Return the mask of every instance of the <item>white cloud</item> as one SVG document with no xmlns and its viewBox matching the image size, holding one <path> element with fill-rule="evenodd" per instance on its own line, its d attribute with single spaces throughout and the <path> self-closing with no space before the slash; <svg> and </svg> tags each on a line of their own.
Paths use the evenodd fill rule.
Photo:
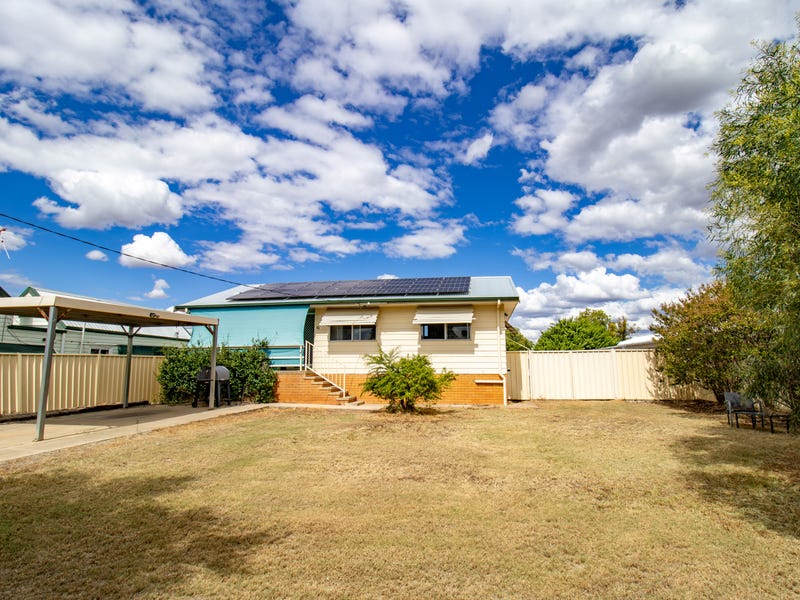
<svg viewBox="0 0 800 600">
<path fill-rule="evenodd" d="M 95 261 L 106 262 L 108 261 L 108 257 L 105 253 L 100 250 L 95 249 L 90 251 L 85 255 L 87 259 Z"/>
<path fill-rule="evenodd" d="M 694 250 L 688 250 L 675 241 L 658 248 L 650 254 L 633 253 L 607 254 L 601 257 L 590 250 L 554 252 L 539 252 L 534 249 L 515 249 L 511 254 L 522 259 L 532 271 L 550 270 L 555 273 L 568 274 L 576 274 L 587 273 L 601 268 L 618 273 L 631 273 L 642 278 L 657 279 L 663 284 L 695 287 L 711 278 L 711 267 L 715 257 L 708 254 L 705 245 L 701 244 Z"/>
<path fill-rule="evenodd" d="M 154 281 L 154 285 L 150 292 L 145 293 L 145 297 L 152 299 L 161 299 L 169 297 L 166 291 L 170 287 L 166 280 L 159 278 Z"/>
<path fill-rule="evenodd" d="M 68 134 L 74 132 L 74 127 L 62 119 L 60 115 L 53 113 L 57 107 L 55 102 L 45 103 L 23 90 L 17 90 L 7 94 L 0 94 L 0 109 L 4 114 L 11 115 L 18 120 L 34 127 L 40 131 L 51 135 Z"/>
<path fill-rule="evenodd" d="M 387 280 L 398 279 L 399 277 L 395 275 L 391 274 L 383 274 L 377 277 L 378 280 Z"/>
<path fill-rule="evenodd" d="M 313 252 L 303 248 L 294 248 L 289 251 L 289 256 L 290 260 L 297 263 L 312 262 L 317 262 L 325 260 L 325 257 L 316 252 Z"/>
<path fill-rule="evenodd" d="M 495 146 L 511 143 L 528 153 L 512 228 L 521 235 L 560 234 L 571 249 L 586 241 L 668 236 L 697 240 L 705 227 L 704 206 L 712 159 L 704 154 L 714 132 L 713 111 L 724 102 L 752 54 L 750 38 L 773 39 L 793 34 L 793 9 L 784 0 L 720 4 L 707 2 L 628 4 L 601 0 L 576 9 L 563 2 L 384 0 L 356 0 L 345 5 L 319 0 L 298 0 L 283 7 L 289 22 L 259 33 L 260 9 L 243 5 L 159 2 L 148 10 L 130 0 L 10 0 L 0 5 L 0 81 L 7 91 L 0 101 L 0 169 L 20 170 L 45 179 L 61 198 L 37 200 L 40 209 L 66 227 L 139 227 L 178 223 L 189 214 L 219 219 L 219 232 L 238 228 L 239 242 L 207 240 L 202 260 L 219 269 L 282 267 L 279 252 L 302 261 L 317 256 L 346 256 L 376 247 L 350 234 L 399 219 L 421 224 L 384 246 L 397 256 L 450 256 L 464 239 L 463 226 L 438 216 L 457 202 L 445 167 L 452 160 L 476 164 Z M 497 102 L 480 123 L 460 123 L 455 113 L 439 154 L 431 143 L 413 160 L 413 140 L 404 147 L 379 146 L 383 127 L 398 127 L 384 118 L 430 117 L 446 98 L 468 98 L 474 74 L 485 67 L 483 49 L 504 51 L 520 67 L 496 94 Z M 571 260 L 527 256 L 556 270 L 629 269 L 644 276 L 671 263 L 652 257 L 603 257 L 597 265 L 578 249 Z M 570 51 L 566 73 L 525 81 L 525 63 Z M 94 121 L 81 123 L 77 113 L 59 107 L 62 98 L 91 104 Z M 253 41 L 253 48 L 226 46 L 228 35 Z M 493 130 L 466 142 L 453 141 L 489 125 Z M 258 42 L 275 34 L 281 41 L 264 53 Z M 223 98 L 225 112 L 243 118 L 241 127 L 221 118 Z M 694 278 L 700 273 L 695 256 L 693 266 L 681 263 Z M 587 192 L 581 202 L 560 187 Z M 237 26 L 225 32 L 219 12 Z M 306 94 L 287 103 L 285 92 Z M 271 136 L 257 129 L 263 124 L 273 129 Z M 666 273 L 677 282 L 680 268 Z"/>
<path fill-rule="evenodd" d="M 121 251 L 124 255 L 119 258 L 120 264 L 127 267 L 157 268 L 161 265 L 177 267 L 185 267 L 197 261 L 196 257 L 188 256 L 172 238 L 165 232 L 154 232 L 151 237 L 141 233 L 135 235 L 132 242 L 122 246 Z"/>
<path fill-rule="evenodd" d="M 115 99 L 125 101 L 128 94 L 149 109 L 164 110 L 176 114 L 210 107 L 216 102 L 205 73 L 205 65 L 218 60 L 216 54 L 198 40 L 163 22 L 151 20 L 132 2 L 81 2 L 65 3 L 52 0 L 6 0 L 0 4 L 0 71 L 2 79 L 23 82 L 30 87 L 89 96 L 100 88 Z"/>
<path fill-rule="evenodd" d="M 157 223 L 164 224 L 174 224 L 182 216 L 182 203 L 180 197 L 170 191 L 166 183 L 146 177 L 138 173 L 107 173 L 67 170 L 53 175 L 51 180 L 55 190 L 61 197 L 77 206 L 64 206 L 55 201 L 42 197 L 34 201 L 34 205 L 44 214 L 52 216 L 64 227 L 73 228 L 90 227 L 102 230 L 117 225 L 133 228 Z"/>
<path fill-rule="evenodd" d="M 205 247 L 200 264 L 202 268 L 220 272 L 256 270 L 264 266 L 276 265 L 281 257 L 273 253 L 263 252 L 261 243 L 251 240 L 236 242 L 201 242 L 201 246 Z"/>
<path fill-rule="evenodd" d="M 456 221 L 439 222 L 428 220 L 424 220 L 415 224 L 415 231 L 391 240 L 384 245 L 384 250 L 388 256 L 399 258 L 412 258 L 423 259 L 446 258 L 456 253 L 456 246 L 466 242 L 464 225 Z"/>
<path fill-rule="evenodd" d="M 582 251 L 568 251 L 556 253 L 550 252 L 541 253 L 533 249 L 522 250 L 516 248 L 511 254 L 522 259 L 532 271 L 550 270 L 557 272 L 567 272 L 572 273 L 590 271 L 597 267 L 602 265 L 602 261 L 594 252 L 586 250 Z"/>
<path fill-rule="evenodd" d="M 533 142 L 536 136 L 536 129 L 534 122 L 538 114 L 545 105 L 547 98 L 547 89 L 543 86 L 528 84 L 523 87 L 511 101 L 499 104 L 492 110 L 489 120 L 495 130 L 499 134 L 509 137 L 514 144 L 525 149 Z"/>
<path fill-rule="evenodd" d="M 695 287 L 701 283 L 710 280 L 712 276 L 711 267 L 708 261 L 699 261 L 688 252 L 679 246 L 664 247 L 649 256 L 643 256 L 639 254 L 628 253 L 615 256 L 608 261 L 609 266 L 617 270 L 629 270 L 643 276 L 656 276 L 671 284 L 681 285 L 685 287 Z"/>
<path fill-rule="evenodd" d="M 143 226 L 174 223 L 187 211 L 210 206 L 242 229 L 243 234 L 277 246 L 304 244 L 336 254 L 353 254 L 363 245 L 331 234 L 339 225 L 326 221 L 325 204 L 337 212 L 362 211 L 399 211 L 412 215 L 424 216 L 450 196 L 449 183 L 440 179 L 432 170 L 401 164 L 391 170 L 380 150 L 353 137 L 349 132 L 317 121 L 327 138 L 325 145 L 269 137 L 263 142 L 215 116 L 198 117 L 182 128 L 167 122 L 152 122 L 142 127 L 119 127 L 107 135 L 85 134 L 66 138 L 40 139 L 27 128 L 0 119 L 0 163 L 48 177 L 57 191 L 72 204 L 65 205 L 49 199 L 39 199 L 36 206 L 68 227 Z M 368 120 L 333 103 L 309 99 L 298 104 L 306 115 L 359 127 L 367 125 Z M 183 199 L 171 191 L 164 180 L 181 182 L 185 187 Z M 71 168 L 83 164 L 84 171 Z"/>
<path fill-rule="evenodd" d="M 599 256 L 592 251 L 539 252 L 533 249 L 515 250 L 512 254 L 523 259 L 530 269 L 536 271 L 550 270 L 557 274 L 554 283 L 543 282 L 531 290 L 519 290 L 522 301 L 512 321 L 530 338 L 534 339 L 555 320 L 576 315 L 585 308 L 602 309 L 613 318 L 626 317 L 631 324 L 641 329 L 647 329 L 652 321 L 651 311 L 664 303 L 678 298 L 690 287 L 696 287 L 712 278 L 712 273 L 707 250 L 702 243 L 692 250 L 686 249 L 675 242 L 658 248 L 648 255 L 628 253 Z"/>
<path fill-rule="evenodd" d="M 252 104 L 258 106 L 267 105 L 274 101 L 271 89 L 273 82 L 264 76 L 241 73 L 240 75 L 231 77 L 229 81 L 230 88 L 238 91 L 233 99 L 236 104 Z"/>
<path fill-rule="evenodd" d="M 491 149 L 494 137 L 492 133 L 489 132 L 471 142 L 468 147 L 462 159 L 463 163 L 469 165 L 474 164 L 485 158 Z"/>
<path fill-rule="evenodd" d="M 24 288 L 34 285 L 34 282 L 26 276 L 12 272 L 2 272 L 0 275 L 0 284 L 11 287 Z"/>
<path fill-rule="evenodd" d="M 646 329 L 651 323 L 651 311 L 665 302 L 674 300 L 686 292 L 684 288 L 666 286 L 648 289 L 642 287 L 639 278 L 629 274 L 621 275 L 610 273 L 602 266 L 575 276 L 560 274 L 554 283 L 542 283 L 530 290 L 518 289 L 521 301 L 512 319 L 513 323 L 522 329 L 524 334 L 531 339 L 538 339 L 541 332 L 558 319 L 575 316 L 584 308 L 602 309 L 613 319 L 625 316 L 631 324 L 640 329 Z"/>
<path fill-rule="evenodd" d="M 7 252 L 20 250 L 28 245 L 27 238 L 32 235 L 32 230 L 28 229 L 10 228 L 3 228 L 0 231 L 0 241 Z"/>
<path fill-rule="evenodd" d="M 536 194 L 523 196 L 515 201 L 516 205 L 523 210 L 523 214 L 514 216 L 511 224 L 513 231 L 522 235 L 541 235 L 564 229 L 568 224 L 568 218 L 564 215 L 579 199 L 570 192 L 559 190 L 538 190 Z"/>
<path fill-rule="evenodd" d="M 324 100 L 308 95 L 300 98 L 291 105 L 280 107 L 271 107 L 261 114 L 259 120 L 270 126 L 284 131 L 299 139 L 307 140 L 322 144 L 328 144 L 335 141 L 340 133 L 330 125 L 339 125 L 355 129 L 359 129 L 372 125 L 372 119 L 344 108 L 334 100 Z"/>
</svg>

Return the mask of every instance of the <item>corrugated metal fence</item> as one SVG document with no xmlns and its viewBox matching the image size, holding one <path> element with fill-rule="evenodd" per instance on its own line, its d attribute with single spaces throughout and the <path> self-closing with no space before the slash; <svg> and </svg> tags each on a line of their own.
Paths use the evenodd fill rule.
<svg viewBox="0 0 800 600">
<path fill-rule="evenodd" d="M 677 388 L 664 384 L 655 369 L 653 350 L 613 350 L 558 352 L 540 351 L 508 353 L 508 391 L 510 399 L 519 400 L 543 399 L 605 400 L 612 399 L 643 400 L 710 397 L 707 391 L 687 387 Z M 53 357 L 52 376 L 48 409 L 52 411 L 73 409 L 122 403 L 124 391 L 125 357 L 113 355 L 57 355 Z M 39 354 L 0 354 L 0 415 L 35 414 L 40 382 L 43 356 Z M 155 377 L 164 358 L 156 356 L 133 356 L 132 360 L 130 402 L 147 401 L 151 403 L 159 403 L 160 389 Z"/>
<path fill-rule="evenodd" d="M 126 357 L 117 355 L 66 355 L 61 354 L 53 356 L 48 410 L 52 411 L 118 404 L 123 402 Z M 40 386 L 43 354 L 0 354 L 0 415 L 25 414 L 35 413 Z M 132 360 L 129 402 L 147 401 L 156 404 L 159 400 L 160 389 L 155 377 L 164 358 L 159 356 L 133 356 Z"/>
<path fill-rule="evenodd" d="M 630 350 L 606 349 L 585 351 L 537 351 L 508 353 L 508 393 L 511 400 L 549 399 L 554 400 L 608 400 L 613 399 L 636 400 L 649 400 L 673 398 L 708 398 L 708 392 L 697 388 L 668 386 L 656 372 L 653 350 Z"/>
</svg>

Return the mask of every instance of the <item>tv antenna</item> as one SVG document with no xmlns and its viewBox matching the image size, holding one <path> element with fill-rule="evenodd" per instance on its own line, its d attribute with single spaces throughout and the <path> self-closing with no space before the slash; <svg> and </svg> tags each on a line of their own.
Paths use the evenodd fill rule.
<svg viewBox="0 0 800 600">
<path fill-rule="evenodd" d="M 10 256 L 7 248 L 5 242 L 3 235 L 7 230 L 7 228 L 0 226 L 0 245 L 5 253 L 8 259 L 10 260 Z"/>
</svg>

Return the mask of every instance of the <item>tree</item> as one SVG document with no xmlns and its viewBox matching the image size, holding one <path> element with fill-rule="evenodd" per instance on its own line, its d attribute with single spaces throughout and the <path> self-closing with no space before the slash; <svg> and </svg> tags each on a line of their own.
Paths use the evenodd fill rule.
<svg viewBox="0 0 800 600">
<path fill-rule="evenodd" d="M 689 290 L 685 297 L 677 301 L 664 304 L 653 312 L 654 321 L 650 329 L 660 337 L 656 349 L 658 368 L 673 384 L 680 385 L 696 384 L 712 391 L 720 404 L 724 403 L 724 392 L 739 390 L 743 365 L 747 358 L 748 349 L 756 343 L 759 335 L 757 315 L 751 311 L 745 311 L 736 305 L 729 287 L 723 279 L 700 287 L 697 291 Z"/>
<path fill-rule="evenodd" d="M 455 380 L 455 375 L 447 370 L 437 375 L 427 355 L 414 355 L 401 358 L 397 349 L 386 352 L 379 348 L 378 354 L 364 356 L 371 370 L 361 390 L 389 402 L 388 412 L 415 412 L 417 402 L 423 400 L 430 403 L 440 399 L 442 392 Z"/>
<path fill-rule="evenodd" d="M 620 341 L 623 341 L 630 338 L 638 329 L 637 327 L 629 323 L 626 317 L 622 316 L 615 321 L 611 321 L 608 325 L 609 332 Z"/>
<path fill-rule="evenodd" d="M 529 350 L 534 347 L 534 343 L 525 337 L 519 329 L 507 323 L 506 328 L 506 351 L 518 351 Z"/>
<path fill-rule="evenodd" d="M 578 350 L 602 348 L 616 345 L 620 340 L 608 330 L 611 320 L 604 311 L 587 308 L 576 317 L 560 319 L 542 333 L 534 348 L 536 350 Z"/>
<path fill-rule="evenodd" d="M 765 400 L 780 401 L 791 408 L 795 425 L 800 423 L 800 306 L 800 186 L 800 46 L 796 42 L 758 43 L 758 53 L 728 106 L 718 114 L 721 127 L 712 148 L 717 153 L 716 178 L 712 185 L 712 237 L 723 245 L 721 271 L 729 281 L 737 303 L 758 312 L 771 333 L 768 345 L 751 354 L 745 374 L 748 390 L 764 394 Z"/>
</svg>

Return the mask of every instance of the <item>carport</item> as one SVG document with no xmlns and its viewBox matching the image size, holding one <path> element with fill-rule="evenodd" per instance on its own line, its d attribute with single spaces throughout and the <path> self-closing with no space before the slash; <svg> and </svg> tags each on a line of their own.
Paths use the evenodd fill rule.
<svg viewBox="0 0 800 600">
<path fill-rule="evenodd" d="M 211 380 L 209 388 L 209 409 L 213 409 L 215 384 L 218 329 L 219 319 L 177 312 L 159 311 L 144 307 L 48 294 L 36 297 L 0 298 L 0 314 L 47 319 L 48 323 L 40 388 L 37 406 L 36 441 L 43 440 L 56 326 L 61 319 L 119 325 L 123 327 L 128 337 L 123 409 L 128 407 L 133 338 L 142 328 L 165 326 L 204 326 L 211 334 Z"/>
</svg>

